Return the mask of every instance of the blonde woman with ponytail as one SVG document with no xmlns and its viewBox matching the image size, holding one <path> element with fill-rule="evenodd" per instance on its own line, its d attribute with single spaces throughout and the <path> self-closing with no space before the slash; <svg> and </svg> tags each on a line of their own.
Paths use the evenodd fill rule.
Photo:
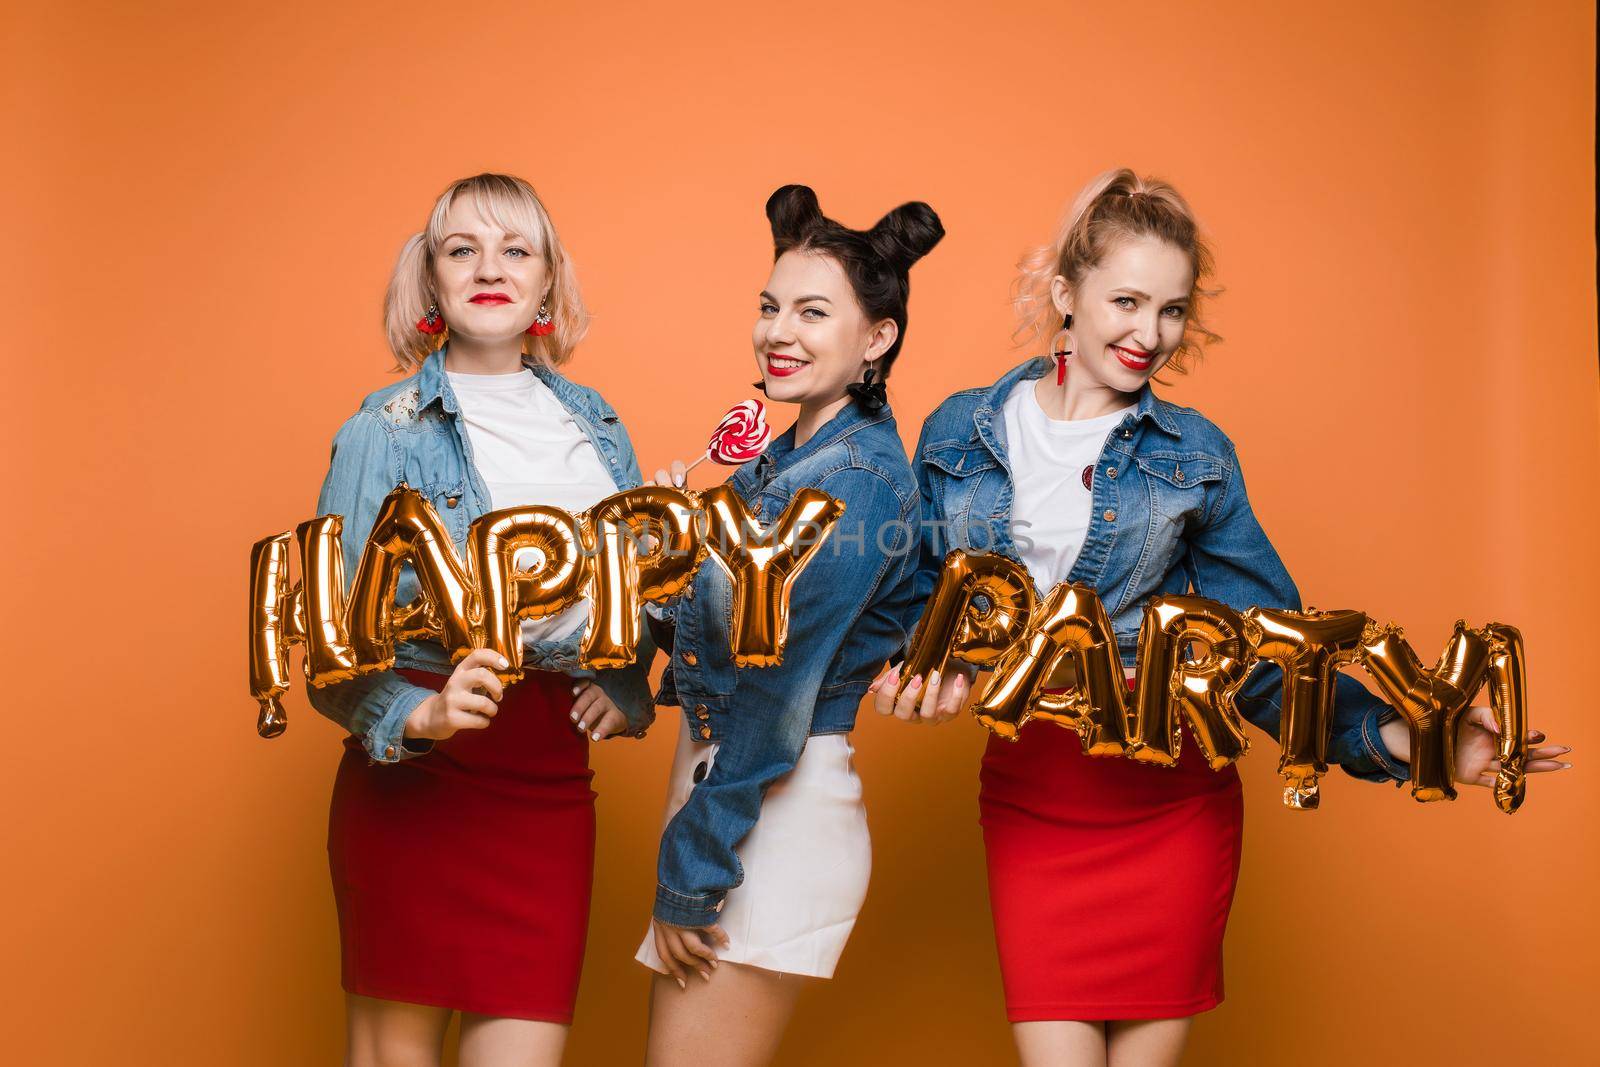
<svg viewBox="0 0 1600 1067">
<path fill-rule="evenodd" d="M 504 689 L 490 668 L 504 666 L 493 651 L 479 649 L 452 667 L 446 650 L 429 640 L 401 643 L 393 670 L 310 691 L 315 708 L 349 731 L 334 787 L 327 845 L 340 928 L 351 1065 L 438 1063 L 451 1015 L 461 1012 L 459 1064 L 559 1064 L 573 1010 L 587 928 L 596 827 L 587 746 L 619 733 L 641 736 L 652 715 L 644 665 L 596 673 L 579 668 L 576 650 L 591 607 L 584 600 L 560 615 L 523 623 L 526 677 Z M 339 431 L 316 513 L 342 515 L 348 582 L 383 498 L 402 481 L 428 497 L 462 552 L 470 523 L 487 511 L 522 504 L 554 505 L 576 512 L 641 480 L 627 432 L 603 397 L 560 373 L 586 330 L 587 317 L 570 263 L 543 204 L 525 180 L 485 173 L 455 182 L 436 201 L 424 230 L 405 242 L 384 305 L 389 346 L 406 378 L 369 395 Z M 398 603 L 417 595 L 409 567 L 399 580 Z"/>
<path fill-rule="evenodd" d="M 1300 595 L 1250 507 L 1238 454 L 1229 438 L 1203 414 L 1158 399 L 1149 382 L 1164 367 L 1182 372 L 1202 342 L 1217 340 L 1200 322 L 1211 259 L 1189 206 L 1171 185 L 1121 168 L 1101 174 L 1078 195 L 1055 241 L 1023 261 L 1018 293 L 1022 340 L 1047 347 L 990 386 L 957 392 L 928 417 L 912 460 L 921 489 L 924 543 L 916 582 L 917 604 L 925 603 L 946 550 L 995 551 L 1024 564 L 1041 595 L 1065 580 L 1094 587 L 1110 615 L 1124 666 L 1131 674 L 1144 605 L 1154 595 L 1190 592 L 1231 605 L 1300 609 Z M 1177 1064 L 1192 1017 L 1223 1000 L 1221 948 L 1240 863 L 1243 808 L 1237 771 L 1211 771 L 1190 736 L 1174 769 L 1085 755 L 1077 733 L 1035 720 L 1014 744 L 991 736 L 981 769 L 979 799 L 995 928 L 1009 1017 L 1023 1063 L 1090 1067 Z M 1382 782 L 1407 778 L 1408 734 L 1395 713 L 1348 676 L 1340 678 L 1328 758 L 1356 777 Z M 877 710 L 910 721 L 945 722 L 966 704 L 973 685 L 968 674 L 912 678 L 897 701 L 898 667 L 874 682 Z M 1491 783 L 1496 741 L 1488 708 L 1464 716 L 1455 747 L 1462 782 Z M 1279 669 L 1263 663 L 1236 697 L 1240 712 L 1275 738 L 1279 727 Z M 1561 746 L 1531 752 L 1529 771 L 1558 770 Z"/>
</svg>

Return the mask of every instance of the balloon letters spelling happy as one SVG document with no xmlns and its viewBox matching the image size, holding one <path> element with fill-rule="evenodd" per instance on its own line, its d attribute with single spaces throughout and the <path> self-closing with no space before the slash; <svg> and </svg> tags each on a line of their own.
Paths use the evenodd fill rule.
<svg viewBox="0 0 1600 1067">
<path fill-rule="evenodd" d="M 403 484 L 384 498 L 346 598 L 341 516 L 320 516 L 297 526 L 302 582 L 289 584 L 290 533 L 279 534 L 257 542 L 251 549 L 249 683 L 260 708 L 257 729 L 262 737 L 276 737 L 286 728 L 281 698 L 288 688 L 288 650 L 304 643 L 307 682 L 318 687 L 392 666 L 397 641 L 425 637 L 439 641 L 457 662 L 476 646 L 504 655 L 510 666 L 498 674 L 508 683 L 522 677 L 521 621 L 556 614 L 586 595 L 594 605 L 577 657 L 585 668 L 615 668 L 634 661 L 640 636 L 641 604 L 681 594 L 708 553 L 707 525 L 717 534 L 717 560 L 734 579 L 733 658 L 743 666 L 779 664 L 786 638 L 790 590 L 843 511 L 843 504 L 816 489 L 802 489 L 770 529 L 758 526 L 732 489 L 725 486 L 705 494 L 712 513 L 704 517 L 697 494 L 669 487 L 646 486 L 611 495 L 579 517 L 554 507 L 521 506 L 483 514 L 469 529 L 464 561 L 431 503 Z M 408 565 L 415 575 L 420 594 L 408 605 L 395 606 L 399 578 Z"/>
</svg>

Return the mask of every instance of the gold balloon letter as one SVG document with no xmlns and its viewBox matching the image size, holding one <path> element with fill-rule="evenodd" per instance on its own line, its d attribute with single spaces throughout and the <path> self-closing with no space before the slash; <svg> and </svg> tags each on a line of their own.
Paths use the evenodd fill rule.
<svg viewBox="0 0 1600 1067">
<path fill-rule="evenodd" d="M 430 503 L 404 483 L 383 500 L 357 569 L 349 604 L 349 631 L 361 671 L 385 670 L 393 663 L 395 640 L 427 635 L 440 640 L 454 662 L 462 659 L 479 643 L 481 609 L 473 578 L 455 551 L 453 541 Z M 392 604 L 404 563 L 412 564 L 420 590 L 417 599 L 397 612 Z"/>
<path fill-rule="evenodd" d="M 1525 798 L 1525 768 L 1527 749 L 1526 675 L 1522 636 L 1517 627 L 1491 622 L 1485 627 L 1491 646 L 1488 675 L 1492 703 L 1500 730 L 1498 755 L 1502 767 L 1497 773 L 1494 794 L 1497 807 L 1507 814 L 1515 814 Z"/>
<path fill-rule="evenodd" d="M 297 597 L 291 592 L 289 574 L 289 532 L 258 540 L 251 548 L 249 675 L 250 692 L 260 705 L 257 724 L 258 735 L 264 738 L 278 737 L 286 728 L 286 718 L 280 699 L 289 687 L 288 649 L 300 640 L 300 635 L 294 632 L 293 619 Z"/>
<path fill-rule="evenodd" d="M 777 521 L 764 530 L 754 523 L 744 501 L 730 485 L 724 484 L 700 494 L 707 511 L 708 535 L 712 556 L 728 573 L 734 586 L 730 640 L 734 662 L 741 667 L 779 665 L 787 635 L 789 600 L 793 584 L 844 512 L 844 504 L 815 487 L 800 488 Z"/>
<path fill-rule="evenodd" d="M 577 518 L 555 507 L 531 506 L 510 508 L 487 513 L 472 523 L 468 536 L 469 559 L 483 608 L 482 631 L 484 645 L 507 659 L 509 670 L 497 673 L 505 683 L 522 676 L 523 648 L 520 621 L 559 613 L 580 598 L 585 577 L 582 532 Z M 540 559 L 532 569 L 517 567 L 516 558 L 523 551 L 537 551 Z"/>
<path fill-rule="evenodd" d="M 1318 776 L 1327 771 L 1326 754 L 1333 713 L 1338 668 L 1360 656 L 1362 634 L 1371 621 L 1359 611 L 1300 612 L 1254 607 L 1245 612 L 1245 632 L 1257 655 L 1282 667 L 1281 715 L 1279 772 L 1286 780 L 1284 805 L 1301 810 L 1315 809 L 1319 802 Z"/>
<path fill-rule="evenodd" d="M 948 554 L 918 627 L 897 685 L 897 699 L 912 678 L 944 670 L 951 656 L 976 665 L 990 664 L 1026 633 L 1036 605 L 1032 583 L 1024 567 L 1012 559 L 993 553 L 976 555 L 957 550 Z"/>
<path fill-rule="evenodd" d="M 1491 647 L 1485 634 L 1467 628 L 1464 621 L 1457 621 L 1453 634 L 1436 667 L 1430 671 L 1423 666 L 1398 625 L 1370 626 L 1363 638 L 1362 662 L 1387 701 L 1405 718 L 1410 736 L 1411 796 L 1421 802 L 1455 799 L 1455 738 L 1459 718 L 1468 710 L 1488 671 Z"/>
<path fill-rule="evenodd" d="M 1137 675 L 1139 682 L 1129 720 L 1129 755 L 1136 760 L 1172 767 L 1177 761 L 1181 744 L 1179 717 L 1181 711 L 1211 769 L 1219 770 L 1238 759 L 1249 748 L 1245 727 L 1233 701 L 1255 658 L 1243 640 L 1244 620 L 1239 613 L 1218 602 L 1185 594 L 1154 597 L 1146 608 L 1140 631 Z M 1205 656 L 1187 660 L 1181 658 L 1186 644 L 1203 643 Z"/>
<path fill-rule="evenodd" d="M 597 503 L 588 514 L 592 537 L 589 588 L 594 610 L 580 650 L 584 664 L 593 667 L 618 668 L 634 661 L 640 637 L 640 610 L 643 601 L 662 601 L 683 591 L 707 551 L 697 521 L 693 496 L 681 490 L 662 486 L 645 486 L 618 493 Z M 650 552 L 640 555 L 641 539 L 648 536 L 654 542 Z"/>
<path fill-rule="evenodd" d="M 983 725 L 1005 739 L 1015 740 L 1022 726 L 1034 716 L 1077 730 L 1086 755 L 1113 756 L 1124 753 L 1126 730 L 1126 685 L 1112 625 L 1097 594 L 1087 586 L 1063 583 L 1054 588 L 1037 610 L 1027 633 L 996 660 L 993 677 L 973 704 L 973 713 Z M 1069 666 L 1076 685 L 1061 694 L 1043 692 L 1047 681 L 1063 665 Z"/>
<path fill-rule="evenodd" d="M 309 684 L 320 687 L 347 680 L 363 672 L 353 650 L 347 633 L 341 515 L 326 515 L 299 524 L 296 529 L 301 555 L 301 583 L 295 617 L 296 628 L 303 637 L 306 648 L 304 668 Z"/>
</svg>

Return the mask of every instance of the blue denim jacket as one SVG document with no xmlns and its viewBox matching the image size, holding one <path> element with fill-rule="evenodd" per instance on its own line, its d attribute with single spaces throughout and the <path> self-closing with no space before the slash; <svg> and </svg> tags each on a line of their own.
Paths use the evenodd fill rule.
<svg viewBox="0 0 1600 1067">
<path fill-rule="evenodd" d="M 659 854 L 655 918 L 669 924 L 695 927 L 713 924 L 727 890 L 742 883 L 743 873 L 735 849 L 757 822 L 765 790 L 794 767 L 810 734 L 849 733 L 868 684 L 904 642 L 904 621 L 911 611 L 917 551 L 914 529 L 918 505 L 916 483 L 889 409 L 868 415 L 851 403 L 796 449 L 793 428 L 773 442 L 762 457 L 739 468 L 729 481 L 760 522 L 773 522 L 801 487 L 817 487 L 843 502 L 846 510 L 792 585 L 787 639 L 781 665 L 736 668 L 730 654 L 731 585 L 725 571 L 710 559 L 701 566 L 688 590 L 665 613 L 671 625 L 671 655 L 656 703 L 682 706 L 687 728 L 697 741 L 719 743 L 717 759 L 664 831 Z"/>
<path fill-rule="evenodd" d="M 458 417 L 459 405 L 444 369 L 444 348 L 428 356 L 417 373 L 368 396 L 335 436 L 330 468 L 318 499 L 317 515 L 342 514 L 345 580 L 350 583 L 382 500 L 403 480 L 433 504 L 463 555 L 469 524 L 491 509 L 490 494 L 472 458 L 470 439 Z M 370 758 L 391 763 L 429 750 L 431 743 L 403 738 L 407 716 L 431 693 L 390 670 L 309 691 L 312 707 L 362 739 Z M 638 662 L 623 669 L 596 672 L 580 667 L 577 658 L 582 629 L 563 639 L 528 646 L 524 666 L 595 679 L 638 733 L 654 718 L 646 674 L 655 649 L 649 641 L 642 643 Z M 620 491 L 641 485 L 636 455 L 618 415 L 595 390 L 571 382 L 550 368 L 530 361 L 529 366 L 576 419 L 598 451 Z M 454 669 L 445 650 L 433 641 L 411 641 L 398 644 L 394 665 L 448 675 Z M 413 568 L 406 564 L 398 581 L 397 602 L 406 603 L 418 594 Z"/>
<path fill-rule="evenodd" d="M 1147 384 L 1139 393 L 1136 407 L 1110 435 L 1093 471 L 1091 520 L 1082 550 L 1067 579 L 1096 589 L 1111 617 L 1124 665 L 1133 668 L 1143 608 L 1152 595 L 1192 592 L 1241 610 L 1254 605 L 1299 611 L 1301 604 L 1295 585 L 1251 510 L 1233 443 L 1201 413 L 1157 399 Z M 1020 561 L 1011 528 L 1013 489 L 1001 409 L 1014 384 L 1039 378 L 1054 367 L 1046 358 L 1016 366 L 992 386 L 954 393 L 926 420 L 914 455 L 923 509 L 923 544 L 916 585 L 918 613 L 932 591 L 944 556 L 952 548 L 995 552 Z M 1352 677 L 1340 675 L 1328 758 L 1356 777 L 1377 781 L 1406 779 L 1410 769 L 1387 753 L 1377 729 L 1396 714 Z M 1281 673 L 1276 665 L 1262 661 L 1235 698 L 1242 715 L 1277 738 L 1279 729 Z"/>
</svg>

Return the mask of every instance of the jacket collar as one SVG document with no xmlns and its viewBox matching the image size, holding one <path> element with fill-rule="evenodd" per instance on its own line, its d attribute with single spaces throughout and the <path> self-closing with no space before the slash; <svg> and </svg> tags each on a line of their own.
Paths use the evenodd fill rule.
<svg viewBox="0 0 1600 1067">
<path fill-rule="evenodd" d="M 419 412 L 437 401 L 445 412 L 454 415 L 459 411 L 457 400 L 444 369 L 444 362 L 448 345 L 441 347 L 426 357 L 417 375 L 418 401 Z"/>
<path fill-rule="evenodd" d="M 991 386 L 983 392 L 973 418 L 979 438 L 998 457 L 1005 453 L 995 429 L 995 416 L 1018 381 L 1034 381 L 1055 369 L 1053 360 L 1045 357 L 1036 357 L 1028 360 L 1010 370 Z M 1136 407 L 1132 417 L 1135 422 L 1146 420 L 1152 421 L 1164 432 L 1175 438 L 1181 438 L 1181 432 L 1168 404 L 1156 397 L 1147 381 L 1137 395 Z"/>
<path fill-rule="evenodd" d="M 748 473 L 757 485 L 765 484 L 778 474 L 863 428 L 892 420 L 892 412 L 887 404 L 876 412 L 866 412 L 853 401 L 848 403 L 833 417 L 816 431 L 809 440 L 798 448 L 794 446 L 795 426 L 791 425 L 785 432 L 771 442 L 763 454 L 740 470 L 740 474 Z"/>
</svg>

